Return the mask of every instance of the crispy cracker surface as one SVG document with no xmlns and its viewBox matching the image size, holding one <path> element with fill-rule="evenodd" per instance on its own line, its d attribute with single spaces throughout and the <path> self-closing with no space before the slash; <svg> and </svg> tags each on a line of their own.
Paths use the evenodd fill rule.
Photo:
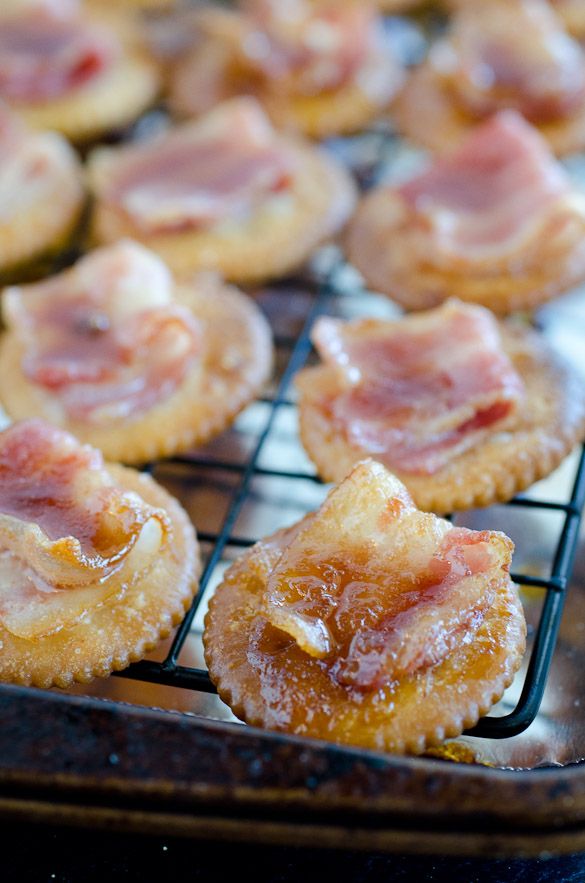
<svg viewBox="0 0 585 883">
<path fill-rule="evenodd" d="M 26 275 L 27 267 L 38 261 L 55 256 L 67 246 L 75 232 L 84 209 L 86 199 L 81 167 L 72 150 L 69 166 L 62 164 L 47 174 L 51 181 L 33 201 L 16 208 L 9 219 L 0 221 L 0 280 L 17 278 L 22 274 Z"/>
</svg>

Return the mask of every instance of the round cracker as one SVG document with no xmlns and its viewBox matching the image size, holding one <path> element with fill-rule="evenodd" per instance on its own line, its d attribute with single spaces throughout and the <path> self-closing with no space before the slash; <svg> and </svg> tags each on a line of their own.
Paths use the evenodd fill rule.
<svg viewBox="0 0 585 883">
<path fill-rule="evenodd" d="M 468 260 L 454 256 L 443 266 L 437 266 L 430 250 L 426 253 L 421 246 L 420 233 L 412 228 L 412 217 L 404 207 L 401 199 L 388 188 L 379 188 L 365 196 L 348 228 L 345 242 L 349 259 L 373 290 L 386 294 L 408 310 L 419 310 L 434 307 L 451 297 L 483 305 L 500 315 L 522 310 L 531 310 L 580 283 L 585 277 L 585 219 L 571 208 L 561 209 L 547 221 L 530 242 L 516 254 L 500 259 Z"/>
<path fill-rule="evenodd" d="M 366 748 L 403 753 L 419 753 L 473 726 L 503 694 L 520 665 L 525 646 L 525 620 L 515 587 L 507 578 L 503 578 L 493 605 L 471 643 L 462 645 L 439 664 L 373 692 L 354 691 L 335 682 L 322 662 L 304 653 L 290 637 L 272 626 L 262 615 L 262 605 L 268 578 L 282 551 L 301 527 L 302 522 L 254 545 L 231 566 L 211 599 L 205 622 L 204 641 L 206 662 L 219 694 L 237 716 L 253 725 Z"/>
<path fill-rule="evenodd" d="M 101 176 L 97 168 L 92 172 L 90 159 L 90 181 L 96 197 L 90 235 L 94 243 L 111 243 L 127 236 L 139 241 L 157 253 L 178 277 L 184 277 L 201 270 L 216 270 L 229 281 L 241 284 L 256 284 L 292 272 L 307 260 L 315 248 L 338 232 L 348 219 L 356 203 L 357 194 L 355 185 L 349 174 L 331 155 L 315 146 L 286 142 L 296 162 L 296 168 L 285 206 L 279 198 L 269 200 L 245 222 L 207 229 L 160 233 L 150 233 L 142 230 L 120 209 L 100 199 L 102 187 L 107 185 L 107 172 Z"/>
<path fill-rule="evenodd" d="M 437 152 L 447 152 L 458 146 L 475 126 L 481 121 L 478 117 L 468 113 L 455 99 L 449 88 L 434 71 L 427 61 L 412 73 L 393 106 L 393 119 L 399 132 L 414 142 Z M 534 125 L 548 142 L 552 150 L 559 156 L 581 150 L 585 147 L 585 100 L 577 112 L 566 118 Z"/>
<path fill-rule="evenodd" d="M 49 155 L 53 161 L 45 168 L 42 186 L 32 201 L 18 202 L 11 206 L 6 218 L 0 220 L 0 280 L 14 279 L 27 272 L 28 267 L 57 255 L 69 244 L 77 228 L 84 210 L 86 199 L 82 168 L 74 150 L 59 136 L 49 132 L 38 136 L 31 133 L 30 137 L 48 143 L 49 139 L 58 140 L 62 143 L 52 145 L 57 151 Z"/>
<path fill-rule="evenodd" d="M 33 416 L 41 416 L 75 435 L 81 441 L 101 449 L 107 459 L 133 463 L 139 463 L 179 453 L 206 442 L 224 430 L 261 389 L 269 377 L 272 364 L 272 345 L 269 325 L 254 302 L 236 289 L 224 286 L 214 279 L 202 279 L 176 287 L 176 300 L 192 311 L 202 326 L 202 352 L 200 358 L 171 396 L 143 413 L 101 426 L 69 419 L 56 399 L 42 387 L 30 382 L 24 375 L 21 367 L 24 351 L 15 334 L 6 331 L 0 339 L 0 400 L 10 417 L 15 420 Z"/>
<path fill-rule="evenodd" d="M 404 483 L 419 508 L 441 514 L 504 502 L 554 470 L 585 434 L 585 391 L 581 379 L 561 357 L 548 347 L 540 335 L 530 329 L 511 324 L 501 326 L 503 347 L 525 384 L 526 394 L 513 421 L 506 424 L 506 430 L 488 434 L 432 475 L 409 474 L 394 468 L 390 462 L 384 462 Z M 348 473 L 353 465 L 366 457 L 381 458 L 348 442 L 342 427 L 333 423 L 325 402 L 342 389 L 335 368 L 321 365 L 301 371 L 298 376 L 300 433 L 303 445 L 325 481 L 339 481 Z"/>
<path fill-rule="evenodd" d="M 171 81 L 169 101 L 172 110 L 181 117 L 190 117 L 203 113 L 222 100 L 239 95 L 252 94 L 258 99 L 277 127 L 319 140 L 334 136 L 349 135 L 358 132 L 374 120 L 389 105 L 404 82 L 404 74 L 399 64 L 387 53 L 373 51 L 353 80 L 339 88 L 315 95 L 293 96 L 273 88 L 260 77 L 252 74 L 234 60 L 232 48 L 229 43 L 211 38 L 178 64 Z"/>
<path fill-rule="evenodd" d="M 31 127 L 43 130 L 47 129 L 59 131 L 75 143 L 83 143 L 125 128 L 153 103 L 159 91 L 159 77 L 156 65 L 147 59 L 138 50 L 126 49 L 121 57 L 105 70 L 78 88 L 56 98 L 38 103 L 10 101 L 11 107 L 19 113 Z"/>
<path fill-rule="evenodd" d="M 193 526 L 178 502 L 148 476 L 118 465 L 108 465 L 107 470 L 120 488 L 139 494 L 146 503 L 165 510 L 172 524 L 172 537 L 159 554 L 148 573 L 133 585 L 108 598 L 102 605 L 90 610 L 74 625 L 34 640 L 16 637 L 0 625 L 0 681 L 43 687 L 57 686 L 66 687 L 75 682 L 85 683 L 96 677 L 103 677 L 140 659 L 170 633 L 181 620 L 194 595 L 200 571 L 199 550 Z"/>
</svg>

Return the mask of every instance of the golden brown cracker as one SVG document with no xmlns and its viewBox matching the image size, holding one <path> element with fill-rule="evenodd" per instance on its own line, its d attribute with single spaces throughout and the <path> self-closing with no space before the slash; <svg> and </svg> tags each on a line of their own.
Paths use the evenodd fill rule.
<svg viewBox="0 0 585 883">
<path fill-rule="evenodd" d="M 0 625 L 0 680 L 20 684 L 48 687 L 53 686 L 66 687 L 77 681 L 84 683 L 95 677 L 103 677 L 140 659 L 170 633 L 182 618 L 194 595 L 200 570 L 199 552 L 194 530 L 186 514 L 175 499 L 148 476 L 117 465 L 109 465 L 107 469 L 117 485 L 124 489 L 139 494 L 147 504 L 166 510 L 172 525 L 172 535 L 145 576 L 129 587 L 111 596 L 102 605 L 89 610 L 75 624 L 31 641 L 15 636 Z"/>
<path fill-rule="evenodd" d="M 127 236 L 136 239 L 157 253 L 178 277 L 184 277 L 201 270 L 216 270 L 227 280 L 240 284 L 255 284 L 292 272 L 308 259 L 315 248 L 336 234 L 345 223 L 355 206 L 356 188 L 350 176 L 335 159 L 316 147 L 296 143 L 290 146 L 297 165 L 290 190 L 282 196 L 269 201 L 246 221 L 207 229 L 175 232 L 151 233 L 140 230 L 120 209 L 99 198 L 107 181 L 108 158 L 115 156 L 114 150 L 100 151 L 90 166 L 90 183 L 96 198 L 90 234 L 95 243 L 111 243 Z"/>
<path fill-rule="evenodd" d="M 408 474 L 393 470 L 408 489 L 418 507 L 424 510 L 445 513 L 490 505 L 508 500 L 555 469 L 585 434 L 585 393 L 579 376 L 550 348 L 539 334 L 519 325 L 509 324 L 502 327 L 503 347 L 525 384 L 526 393 L 512 424 L 503 432 L 495 431 L 431 475 Z M 299 410 L 301 441 L 325 481 L 340 481 L 357 461 L 376 454 L 349 444 L 342 428 L 333 423 L 326 404 L 341 388 L 334 368 L 320 365 L 302 370 L 296 379 L 300 393 Z"/>
<path fill-rule="evenodd" d="M 207 441 L 224 430 L 261 389 L 268 378 L 272 363 L 271 333 L 268 324 L 254 303 L 239 291 L 222 285 L 215 279 L 207 278 L 177 287 L 177 300 L 192 310 L 202 325 L 203 351 L 200 358 L 171 396 L 143 413 L 102 426 L 70 420 L 47 391 L 27 379 L 22 372 L 21 364 L 24 353 L 15 335 L 7 331 L 0 340 L 0 400 L 8 413 L 15 420 L 30 416 L 41 416 L 69 431 L 81 440 L 102 450 L 107 459 L 135 463 L 177 454 Z"/>
<path fill-rule="evenodd" d="M 387 188 L 381 188 L 366 195 L 359 206 L 348 228 L 345 240 L 348 257 L 373 290 L 386 294 L 408 310 L 419 310 L 434 307 L 451 297 L 485 306 L 499 315 L 530 310 L 573 287 L 585 278 L 585 217 L 569 207 L 553 212 L 534 237 L 514 255 L 506 254 L 501 259 L 490 257 L 482 260 L 453 256 L 441 266 L 434 262 L 432 252 L 424 249 L 424 243 L 410 213 L 403 209 L 402 201 Z"/>
<path fill-rule="evenodd" d="M 254 545 L 229 568 L 211 600 L 205 622 L 204 642 L 206 663 L 219 694 L 237 716 L 253 725 L 371 749 L 403 753 L 419 753 L 469 729 L 501 696 L 519 667 L 525 644 L 525 621 L 515 588 L 507 578 L 502 581 L 493 604 L 471 643 L 464 644 L 435 666 L 410 675 L 376 691 L 354 692 L 336 682 L 319 660 L 303 652 L 294 640 L 268 623 L 261 611 L 268 578 L 282 551 L 300 529 L 302 522 Z M 286 695 L 285 709 L 278 698 Z"/>
</svg>

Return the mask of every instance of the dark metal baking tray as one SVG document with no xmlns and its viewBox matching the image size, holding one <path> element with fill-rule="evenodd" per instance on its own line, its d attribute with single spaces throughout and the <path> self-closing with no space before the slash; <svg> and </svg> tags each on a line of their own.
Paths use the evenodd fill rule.
<svg viewBox="0 0 585 883">
<path fill-rule="evenodd" d="M 366 290 L 334 246 L 322 249 L 301 277 L 251 293 L 272 322 L 278 349 L 276 381 L 263 399 L 248 407 L 231 430 L 199 452 L 148 467 L 183 503 L 198 527 L 207 565 L 199 598 L 171 644 L 117 677 L 66 693 L 0 686 L 0 815 L 8 818 L 232 839 L 397 851 L 519 855 L 585 850 L 585 701 L 581 710 L 581 674 L 585 632 L 584 557 L 578 529 L 585 492 L 583 452 L 577 452 L 551 477 L 509 504 L 454 516 L 458 523 L 506 530 L 516 542 L 515 575 L 521 587 L 530 630 L 528 662 L 495 711 L 457 745 L 453 755 L 477 759 L 473 764 L 434 758 L 400 758 L 260 731 L 237 723 L 215 695 L 203 666 L 200 639 L 205 602 L 228 562 L 255 539 L 299 518 L 322 500 L 326 492 L 299 445 L 296 432 L 293 375 L 311 356 L 309 328 L 320 311 L 343 316 L 397 314 L 390 301 Z M 354 138 L 333 140 L 329 145 L 354 171 L 364 187 L 383 177 L 404 175 L 421 157 L 396 138 L 386 123 Z M 578 336 L 585 333 L 585 297 L 577 291 L 547 308 L 537 317 L 552 343 L 572 355 L 578 370 L 584 370 Z M 571 169 L 577 178 L 585 178 L 579 158 L 572 158 Z"/>
</svg>

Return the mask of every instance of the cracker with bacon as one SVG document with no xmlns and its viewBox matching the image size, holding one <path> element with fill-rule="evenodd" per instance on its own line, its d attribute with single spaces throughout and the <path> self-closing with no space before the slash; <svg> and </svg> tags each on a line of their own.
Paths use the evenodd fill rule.
<svg viewBox="0 0 585 883">
<path fill-rule="evenodd" d="M 550 349 L 539 334 L 519 324 L 498 324 L 487 309 L 450 300 L 439 309 L 413 314 L 399 321 L 363 320 L 348 322 L 325 317 L 317 322 L 312 336 L 323 363 L 304 370 L 298 375 L 300 426 L 303 444 L 324 480 L 340 481 L 354 464 L 368 455 L 377 458 L 400 477 L 420 508 L 444 513 L 502 502 L 551 472 L 585 435 L 585 391 L 581 378 Z"/>
<path fill-rule="evenodd" d="M 124 467 L 105 464 L 99 451 L 79 444 L 72 436 L 37 419 L 10 425 L 0 436 L 0 680 L 39 686 L 67 686 L 74 681 L 84 682 L 122 668 L 145 655 L 180 621 L 193 596 L 200 568 L 197 541 L 190 521 L 177 502 L 149 477 Z"/>
<path fill-rule="evenodd" d="M 464 3 L 454 16 L 449 31 L 432 48 L 426 61 L 412 73 L 393 108 L 394 119 L 401 133 L 415 142 L 437 151 L 450 150 L 460 143 L 470 128 L 486 117 L 502 109 L 515 109 L 538 128 L 554 152 L 560 155 L 580 150 L 585 146 L 585 53 L 580 45 L 564 31 L 563 24 L 549 4 L 542 0 L 486 0 L 480 3 Z"/>
<path fill-rule="evenodd" d="M 186 450 L 222 432 L 262 387 L 270 373 L 272 358 L 271 332 L 256 304 L 238 291 L 224 285 L 214 276 L 206 275 L 178 286 L 160 259 L 136 243 L 127 241 L 95 251 L 78 262 L 72 269 L 38 284 L 8 288 L 3 295 L 3 311 L 8 330 L 0 340 L 0 400 L 13 420 L 39 415 L 72 432 L 83 441 L 99 447 L 110 460 L 141 462 Z"/>
<path fill-rule="evenodd" d="M 252 98 L 240 98 L 224 104 L 199 121 L 181 126 L 148 143 L 95 151 L 90 160 L 90 184 L 97 199 L 91 225 L 92 240 L 103 244 L 130 235 L 156 251 L 176 274 L 183 276 L 198 270 L 218 270 L 227 280 L 246 285 L 286 274 L 305 262 L 316 247 L 342 229 L 355 205 L 355 183 L 335 159 L 319 148 L 280 136 L 272 128 L 259 105 Z"/>
<path fill-rule="evenodd" d="M 134 121 L 155 99 L 159 89 L 159 78 L 156 65 L 149 60 L 140 47 L 134 29 L 122 14 L 82 7 L 78 0 L 28 0 L 0 8 L 0 96 L 35 128 L 57 130 L 75 142 L 82 143 L 121 129 Z"/>
<path fill-rule="evenodd" d="M 455 152 L 437 159 L 414 178 L 396 186 L 381 186 L 364 197 L 347 231 L 346 242 L 349 257 L 371 287 L 394 298 L 407 309 L 425 309 L 453 297 L 482 304 L 501 314 L 531 309 L 585 280 L 585 192 L 575 185 L 536 130 L 512 110 L 499 113 L 472 131 Z"/>
<path fill-rule="evenodd" d="M 416 509 L 405 487 L 380 464 L 370 460 L 359 463 L 341 484 L 332 490 L 318 512 L 256 544 L 231 566 L 210 602 L 204 633 L 205 657 L 221 698 L 247 723 L 296 734 L 386 751 L 418 753 L 471 726 L 500 698 L 520 664 L 525 645 L 525 622 L 516 589 L 508 576 L 513 544 L 504 534 L 492 531 L 473 532 Z"/>
<path fill-rule="evenodd" d="M 196 116 L 207 111 L 220 101 L 239 95 L 255 95 L 278 127 L 318 139 L 360 131 L 389 105 L 404 81 L 403 71 L 386 39 L 374 4 L 355 0 L 341 2 L 294 0 L 285 4 L 277 0 L 246 0 L 238 11 L 206 10 L 200 18 L 200 34 L 191 53 L 179 62 L 172 79 L 169 99 L 172 109 L 182 117 Z"/>
<path fill-rule="evenodd" d="M 77 226 L 85 203 L 85 192 L 81 165 L 75 153 L 62 136 L 55 132 L 30 132 L 4 104 L 0 103 L 0 280 L 20 278 L 33 271 L 38 264 L 62 251 L 70 241 Z"/>
</svg>

